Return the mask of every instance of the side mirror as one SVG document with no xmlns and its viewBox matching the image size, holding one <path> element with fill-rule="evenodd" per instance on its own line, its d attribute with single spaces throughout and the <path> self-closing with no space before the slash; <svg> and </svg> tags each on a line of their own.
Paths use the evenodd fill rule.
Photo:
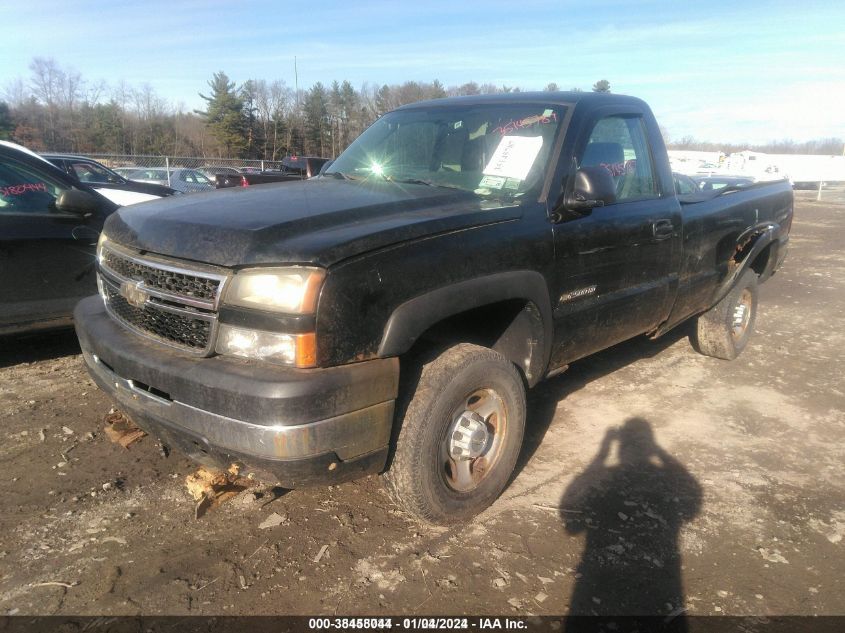
<svg viewBox="0 0 845 633">
<path fill-rule="evenodd" d="M 604 166 L 584 166 L 576 172 L 573 193 L 567 197 L 566 206 L 570 209 L 579 211 L 586 210 L 611 204 L 616 201 L 616 186 L 611 174 Z"/>
<path fill-rule="evenodd" d="M 79 216 L 83 218 L 88 218 L 96 212 L 99 206 L 96 198 L 87 192 L 75 189 L 68 189 L 61 192 L 56 202 L 55 206 L 58 211 Z"/>
</svg>

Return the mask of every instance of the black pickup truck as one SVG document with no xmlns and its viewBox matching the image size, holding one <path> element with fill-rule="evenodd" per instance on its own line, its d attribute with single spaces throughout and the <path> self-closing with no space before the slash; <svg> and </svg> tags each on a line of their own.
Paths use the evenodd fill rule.
<svg viewBox="0 0 845 633">
<path fill-rule="evenodd" d="M 320 177 L 299 182 L 166 199 L 119 210 L 108 219 L 98 250 L 99 295 L 80 302 L 74 316 L 87 367 L 96 381 L 138 425 L 201 462 L 227 467 L 232 463 L 288 488 L 382 472 L 396 502 L 425 521 L 446 524 L 467 519 L 492 503 L 508 483 L 520 451 L 526 419 L 526 390 L 584 356 L 638 335 L 660 336 L 687 319 L 695 319 L 695 346 L 704 354 L 730 360 L 742 351 L 754 327 L 758 284 L 770 277 L 784 260 L 793 210 L 792 191 L 787 181 L 736 187 L 679 198 L 656 122 L 646 103 L 630 97 L 590 93 L 522 93 L 437 100 L 402 107 L 376 120 Z"/>
</svg>

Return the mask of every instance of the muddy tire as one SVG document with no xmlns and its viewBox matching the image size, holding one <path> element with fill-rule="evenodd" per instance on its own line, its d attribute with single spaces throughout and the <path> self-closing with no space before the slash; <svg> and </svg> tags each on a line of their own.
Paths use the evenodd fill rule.
<svg viewBox="0 0 845 633">
<path fill-rule="evenodd" d="M 523 440 L 526 412 L 525 385 L 516 367 L 500 354 L 488 348 L 462 343 L 449 348 L 421 366 L 419 378 L 409 389 L 407 406 L 396 441 L 392 465 L 384 477 L 388 492 L 398 505 L 421 520 L 434 524 L 447 525 L 466 521 L 492 504 L 506 486 L 512 474 Z"/>
<path fill-rule="evenodd" d="M 692 343 L 696 350 L 705 355 L 727 360 L 733 360 L 743 351 L 753 331 L 756 319 L 758 296 L 757 274 L 752 270 L 747 270 L 731 292 L 707 312 L 698 317 Z"/>
</svg>

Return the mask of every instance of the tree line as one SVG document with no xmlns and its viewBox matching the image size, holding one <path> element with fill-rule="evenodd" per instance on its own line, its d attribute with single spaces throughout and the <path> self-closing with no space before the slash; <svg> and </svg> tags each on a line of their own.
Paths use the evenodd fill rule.
<svg viewBox="0 0 845 633">
<path fill-rule="evenodd" d="M 773 154 L 805 154 L 828 155 L 842 155 L 845 142 L 842 138 L 833 137 L 797 142 L 789 139 L 772 141 L 762 144 L 716 143 L 698 140 L 691 136 L 686 136 L 676 140 L 667 139 L 667 148 L 675 150 L 721 151 L 726 154 L 747 150 Z M 664 130 L 664 140 L 667 136 Z"/>
<path fill-rule="evenodd" d="M 446 87 L 438 81 L 379 85 L 366 82 L 357 89 L 348 81 L 335 81 L 328 85 L 318 82 L 306 90 L 294 90 L 282 80 L 249 79 L 238 85 L 220 70 L 207 82 L 208 90 L 198 94 L 205 102 L 205 110 L 186 111 L 184 105 L 167 103 L 147 82 L 135 88 L 122 81 L 114 85 L 88 81 L 77 70 L 61 66 L 55 59 L 35 57 L 29 65 L 29 76 L 16 78 L 5 85 L 0 100 L 0 139 L 12 140 L 37 151 L 187 156 L 276 160 L 293 153 L 335 157 L 370 124 L 387 111 L 415 101 L 451 96 L 519 92 L 521 87 L 472 82 Z M 610 91 L 608 80 L 601 80 L 592 86 L 595 91 Z M 545 90 L 558 90 L 557 84 L 549 83 Z"/>
<path fill-rule="evenodd" d="M 114 85 L 86 80 L 77 70 L 59 65 L 55 59 L 35 57 L 29 65 L 29 77 L 19 77 L 6 84 L 0 103 L 0 139 L 12 140 L 38 151 L 186 156 L 278 160 L 289 154 L 335 157 L 370 124 L 387 111 L 421 100 L 453 96 L 521 92 L 521 87 L 471 82 L 447 87 L 438 81 L 379 85 L 366 82 L 357 89 L 348 81 L 335 81 L 328 85 L 318 82 L 303 90 L 294 90 L 282 80 L 249 79 L 238 85 L 223 71 L 215 73 L 200 96 L 205 103 L 204 110 L 186 111 L 184 105 L 168 103 L 147 82 L 135 88 L 122 81 Z M 783 153 L 840 153 L 843 145 L 841 139 L 824 139 L 800 144 L 786 141 L 754 146 L 708 143 L 686 137 L 671 143 L 663 130 L 670 148 L 732 151 L 742 149 Z M 596 92 L 611 92 L 610 81 L 601 78 L 590 89 Z M 558 83 L 550 82 L 543 90 L 558 91 Z"/>
</svg>

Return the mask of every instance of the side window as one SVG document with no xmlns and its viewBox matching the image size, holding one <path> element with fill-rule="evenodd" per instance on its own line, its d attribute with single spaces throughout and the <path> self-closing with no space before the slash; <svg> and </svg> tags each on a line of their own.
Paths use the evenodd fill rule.
<svg viewBox="0 0 845 633">
<path fill-rule="evenodd" d="M 85 162 L 75 162 L 70 164 L 80 181 L 88 183 L 107 183 L 111 182 L 110 174 L 105 170 L 94 164 Z"/>
<path fill-rule="evenodd" d="M 617 202 L 658 197 L 658 193 L 650 151 L 642 119 L 637 116 L 609 116 L 598 121 L 592 131 L 580 161 L 580 166 L 601 166 L 606 168 L 614 178 L 617 190 Z"/>
<path fill-rule="evenodd" d="M 0 214 L 7 213 L 49 213 L 55 211 L 55 202 L 61 192 L 69 187 L 53 180 L 35 168 L 10 160 L 4 159 L 0 164 Z"/>
</svg>

